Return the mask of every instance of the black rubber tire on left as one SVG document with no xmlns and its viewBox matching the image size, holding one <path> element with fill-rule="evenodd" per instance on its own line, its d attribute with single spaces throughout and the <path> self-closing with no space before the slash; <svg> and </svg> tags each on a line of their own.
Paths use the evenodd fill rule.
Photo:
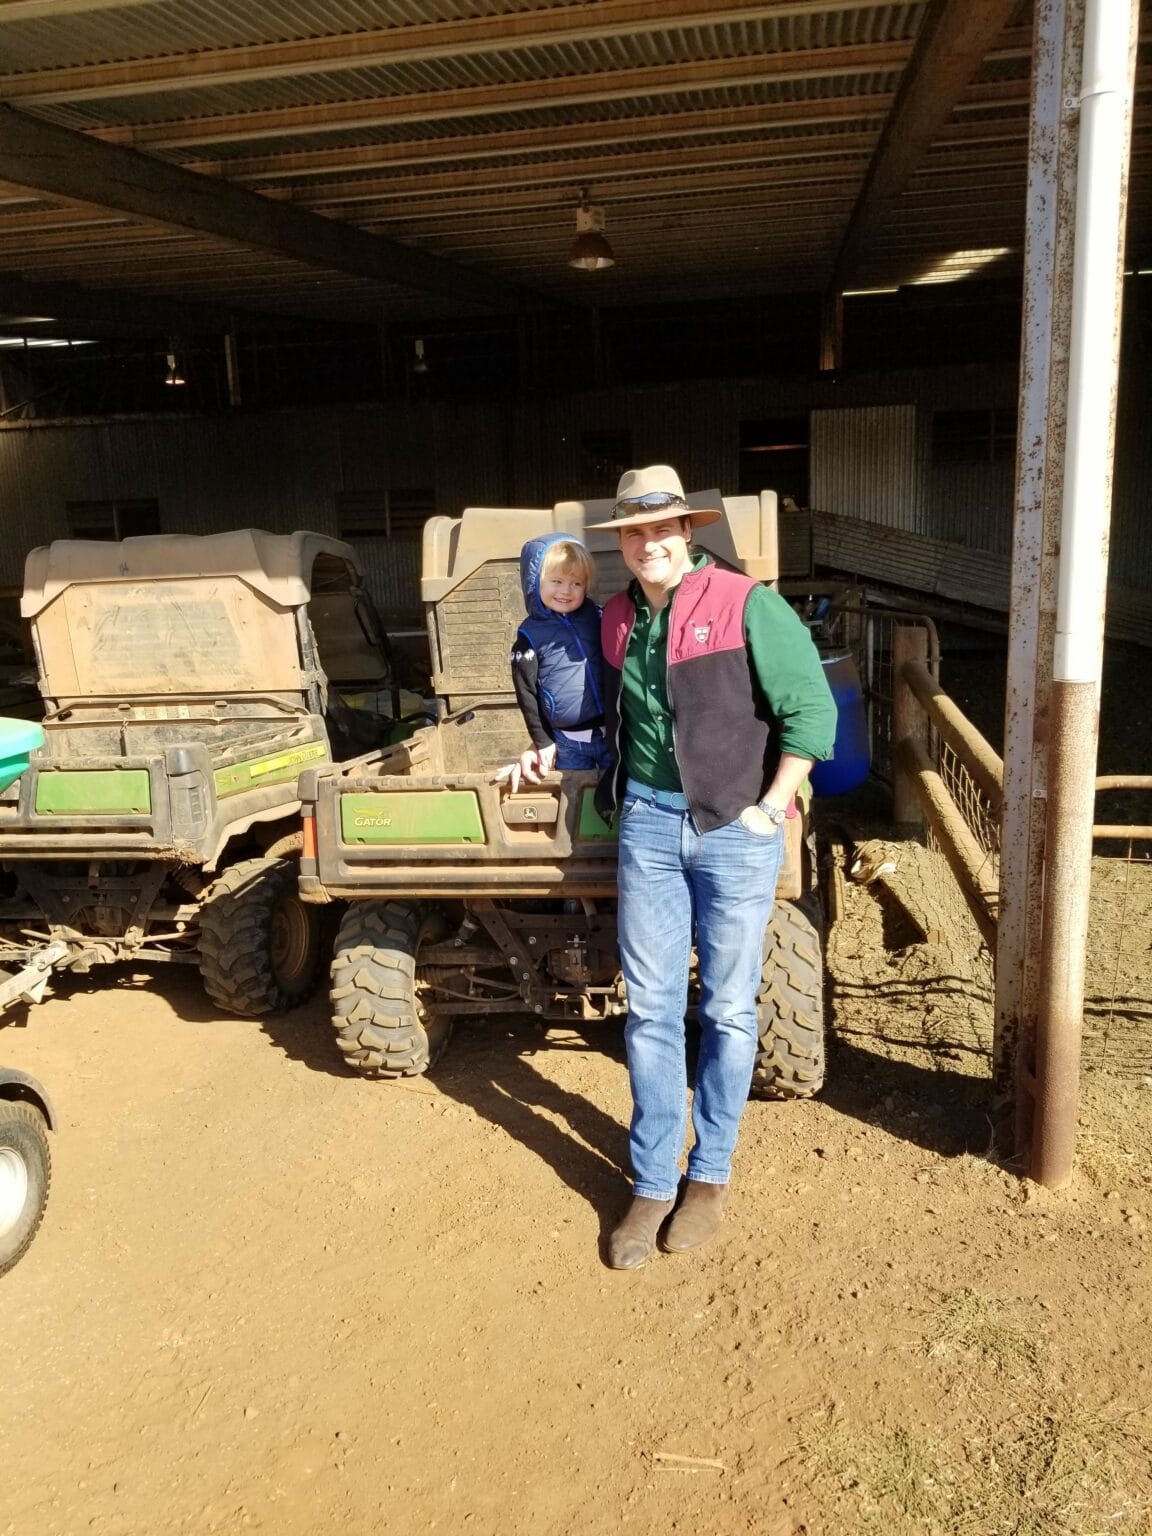
<svg viewBox="0 0 1152 1536">
<path fill-rule="evenodd" d="M 290 858 L 253 858 L 231 865 L 208 887 L 200 911 L 200 972 L 207 995 L 218 1007 L 247 1018 L 288 1010 L 303 1001 L 313 990 L 320 976 L 322 915 L 320 909 L 301 902 L 297 888 L 298 862 Z"/>
<path fill-rule="evenodd" d="M 777 900 L 764 936 L 762 977 L 757 999 L 759 1043 L 750 1096 L 771 1099 L 803 1099 L 813 1097 L 823 1085 L 825 1074 L 823 916 L 818 895 L 813 892 L 794 901 Z"/>
<path fill-rule="evenodd" d="M 0 1276 L 11 1269 L 28 1249 L 40 1225 L 47 1203 L 51 1179 L 51 1162 L 46 1123 L 40 1112 L 32 1105 L 19 1101 L 0 1100 Z"/>
</svg>

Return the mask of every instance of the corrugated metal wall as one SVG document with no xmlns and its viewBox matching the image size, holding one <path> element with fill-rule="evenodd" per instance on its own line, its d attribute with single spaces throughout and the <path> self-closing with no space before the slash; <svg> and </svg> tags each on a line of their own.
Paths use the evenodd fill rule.
<svg viewBox="0 0 1152 1536">
<path fill-rule="evenodd" d="M 930 468 L 926 477 L 928 514 L 926 530 L 936 537 L 995 553 L 1010 553 L 1012 541 L 1012 509 L 1015 486 L 1015 465 L 1010 459 L 1000 462 L 952 464 Z"/>
<path fill-rule="evenodd" d="M 1111 581 L 1118 585 L 1144 591 L 1152 590 L 1152 433 L 1148 430 L 1152 407 L 1152 380 L 1142 374 L 1129 379 L 1123 376 L 1118 405 L 1109 573 Z"/>
<path fill-rule="evenodd" d="M 912 532 L 928 532 L 928 508 L 924 494 L 920 455 L 917 449 L 916 406 L 901 405 L 815 410 L 811 416 L 811 502 L 817 508 Z"/>
<path fill-rule="evenodd" d="M 205 533 L 249 525 L 283 533 L 302 528 L 338 534 L 335 500 L 338 492 L 430 487 L 441 510 L 456 510 L 467 501 L 502 503 L 507 499 L 505 442 L 500 415 L 485 405 L 454 410 L 421 406 L 391 411 L 299 412 L 212 418 L 176 417 L 0 430 L 0 478 L 5 534 L 0 553 L 0 586 L 21 584 L 24 556 L 35 545 L 68 536 L 68 502 L 155 498 L 164 532 Z M 417 607 L 418 540 L 405 537 L 386 556 L 376 540 L 365 541 L 365 561 L 376 598 L 385 608 Z"/>
<path fill-rule="evenodd" d="M 1007 462 L 932 468 L 932 412 L 1014 405 L 1015 381 L 1012 370 L 941 370 L 872 379 L 719 382 L 512 402 L 436 403 L 196 418 L 174 417 L 0 428 L 0 490 L 5 536 L 0 552 L 0 586 L 18 587 L 27 549 L 66 534 L 68 501 L 156 498 L 165 532 L 208 532 L 240 526 L 337 532 L 336 498 L 339 493 L 429 487 L 439 511 L 454 514 L 468 504 L 543 505 L 574 494 L 592 494 L 583 433 L 625 433 L 633 463 L 672 460 L 689 486 L 739 489 L 741 422 L 811 413 L 811 504 L 824 510 L 1003 554 L 1010 548 L 1013 465 Z M 1152 496 L 1152 446 L 1141 389 L 1121 391 L 1112 564 L 1113 581 L 1138 590 L 1152 591 L 1152 525 L 1144 512 Z M 416 605 L 416 541 L 408 538 L 386 548 L 379 540 L 365 541 L 364 554 L 373 591 L 384 609 L 412 610 Z"/>
<path fill-rule="evenodd" d="M 820 509 L 994 553 L 1011 551 L 1014 465 L 1010 458 L 994 462 L 933 464 L 932 457 L 932 416 L 937 403 L 929 399 L 912 404 L 813 411 L 811 419 L 812 505 Z"/>
</svg>

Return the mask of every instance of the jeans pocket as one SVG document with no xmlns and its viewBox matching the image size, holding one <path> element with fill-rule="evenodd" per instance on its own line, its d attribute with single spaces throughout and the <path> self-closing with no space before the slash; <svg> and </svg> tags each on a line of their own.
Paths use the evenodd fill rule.
<svg viewBox="0 0 1152 1536">
<path fill-rule="evenodd" d="M 625 822 L 635 815 L 639 808 L 647 803 L 643 798 L 626 794 L 621 805 L 620 819 L 621 823 Z"/>
<path fill-rule="evenodd" d="M 783 835 L 783 824 L 775 822 L 755 804 L 745 808 L 740 814 L 738 820 L 743 829 L 758 840 L 766 841 Z"/>
</svg>

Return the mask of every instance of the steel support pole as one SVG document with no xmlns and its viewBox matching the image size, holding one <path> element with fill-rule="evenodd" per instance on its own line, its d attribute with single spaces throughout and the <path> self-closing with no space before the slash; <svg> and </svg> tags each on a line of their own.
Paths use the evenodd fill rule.
<svg viewBox="0 0 1152 1536">
<path fill-rule="evenodd" d="M 235 408 L 241 405 L 241 393 L 238 351 L 235 330 L 230 330 L 224 334 L 224 345 L 226 376 L 229 406 Z"/>
<path fill-rule="evenodd" d="M 1063 103 L 1079 76 L 1082 0 L 1037 0 L 1034 25 L 1016 479 L 1004 741 L 1004 793 L 1001 834 L 1001 898 L 996 947 L 996 1012 L 992 1075 L 999 1094 L 1015 1104 L 1017 1153 L 1030 1144 L 1032 1104 L 1030 1089 L 1038 999 L 1046 768 L 1044 738 L 1051 681 L 1067 381 L 1067 343 L 1071 312 L 1072 210 L 1075 193 L 1077 134 Z"/>
<path fill-rule="evenodd" d="M 905 662 L 912 661 L 927 663 L 928 635 L 922 627 L 896 624 L 892 632 L 892 671 L 893 675 L 891 740 L 893 749 L 906 738 L 913 739 L 926 757 L 930 752 L 930 735 L 928 717 L 918 703 L 904 675 Z M 910 773 L 894 752 L 892 765 L 893 803 L 892 819 L 895 824 L 923 830 L 925 823 L 925 814 Z"/>
<path fill-rule="evenodd" d="M 821 311 L 819 368 L 822 373 L 835 373 L 843 366 L 844 309 L 843 294 L 837 290 L 824 292 Z"/>
<path fill-rule="evenodd" d="M 994 1077 L 999 1089 L 1016 1100 L 1016 1150 L 1036 1178 L 1054 1186 L 1070 1178 L 1076 1118 L 1094 772 L 1118 357 L 1121 255 L 1138 8 L 1136 0 L 1037 0 L 1035 12 L 1016 497 L 1006 714 L 1000 917 L 997 936 Z"/>
<path fill-rule="evenodd" d="M 1041 985 L 1036 1037 L 1036 1100 L 1031 1163 L 1032 1177 L 1052 1188 L 1071 1179 L 1077 1122 L 1094 801 L 1123 285 L 1123 251 L 1139 2 L 1085 0 L 1082 69 L 1078 98 L 1080 125 L 1060 557 L 1049 742 L 1049 797 L 1045 835 L 1045 887 L 1041 945 Z"/>
</svg>

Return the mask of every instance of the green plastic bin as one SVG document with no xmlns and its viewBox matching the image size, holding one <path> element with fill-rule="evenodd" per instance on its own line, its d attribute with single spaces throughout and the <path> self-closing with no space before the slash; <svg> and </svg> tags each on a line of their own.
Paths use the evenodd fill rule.
<svg viewBox="0 0 1152 1536">
<path fill-rule="evenodd" d="M 31 752 L 44 744 L 45 734 L 42 726 L 36 722 L 0 716 L 0 791 L 6 789 L 28 769 Z"/>
</svg>

